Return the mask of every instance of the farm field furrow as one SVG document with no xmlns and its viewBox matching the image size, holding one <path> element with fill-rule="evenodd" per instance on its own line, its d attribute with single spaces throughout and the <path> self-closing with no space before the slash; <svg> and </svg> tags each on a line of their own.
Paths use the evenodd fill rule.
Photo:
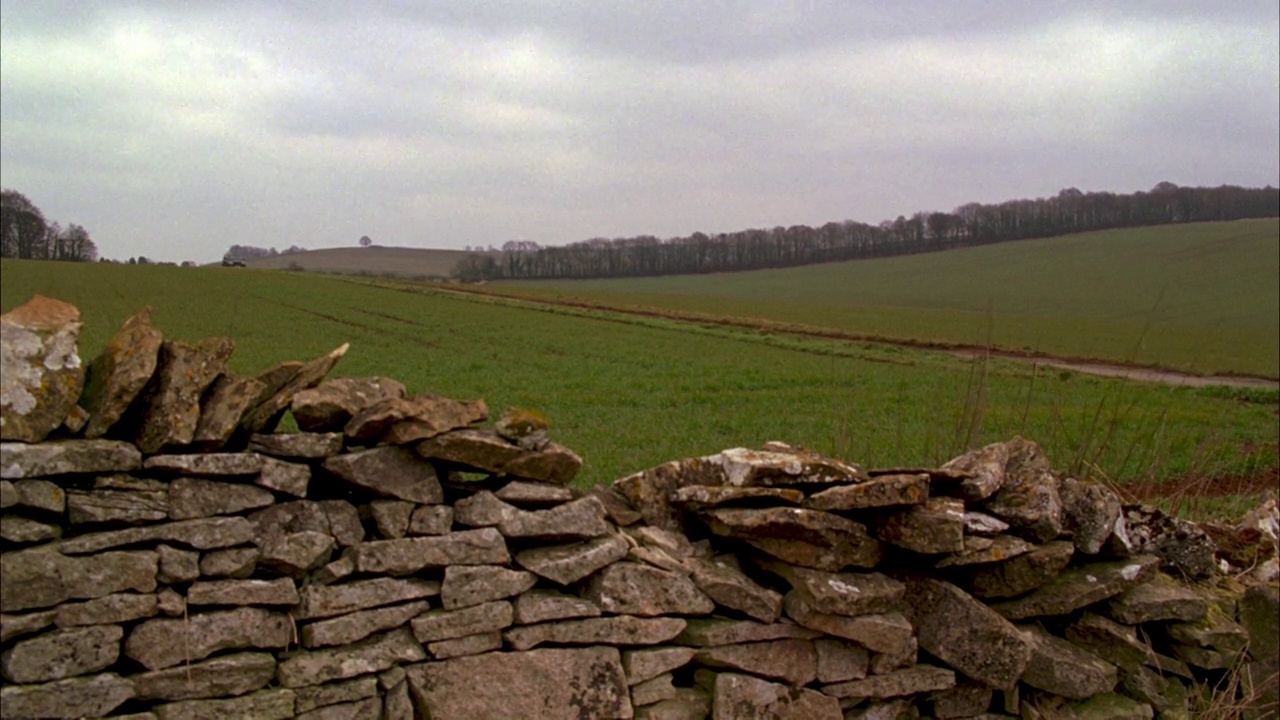
<svg viewBox="0 0 1280 720">
<path fill-rule="evenodd" d="M 72 302 L 84 312 L 81 352 L 88 361 L 127 317 L 148 303 L 155 307 L 155 323 L 170 338 L 192 341 L 223 333 L 236 340 L 232 369 L 249 374 L 286 359 L 310 359 L 346 341 L 353 345 L 335 375 L 390 375 L 406 383 L 411 391 L 487 400 L 494 415 L 509 405 L 535 406 L 552 417 L 554 437 L 582 454 L 587 461 L 580 482 L 589 485 L 676 458 L 782 439 L 873 466 L 939 463 L 968 447 L 1024 434 L 1043 443 L 1057 468 L 1121 481 L 1176 482 L 1184 478 L 1252 478 L 1277 466 L 1276 391 L 1181 388 L 1092 377 L 1024 364 L 964 360 L 944 353 L 813 339 L 787 338 L 663 319 L 642 319 L 610 313 L 585 314 L 453 294 L 437 288 L 248 269 L 96 265 L 5 260 L 0 304 L 6 312 L 38 292 Z"/>
<path fill-rule="evenodd" d="M 497 291 L 550 300 L 754 319 L 895 340 L 1001 348 L 1007 350 L 1165 367 L 1204 374 L 1223 373 L 1280 378 L 1280 219 L 1170 225 L 1022 241 L 909 256 L 727 274 L 563 281 L 506 281 L 489 285 Z"/>
</svg>

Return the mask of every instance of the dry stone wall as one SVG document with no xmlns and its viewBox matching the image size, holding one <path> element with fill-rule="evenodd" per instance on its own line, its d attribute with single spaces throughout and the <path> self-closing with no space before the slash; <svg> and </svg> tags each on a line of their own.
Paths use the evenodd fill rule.
<svg viewBox="0 0 1280 720">
<path fill-rule="evenodd" d="M 129 320 L 85 374 L 75 347 L 79 312 L 53 299 L 41 298 L 3 317 L 3 442 L 0 446 L 0 715 L 6 718 L 804 718 L 1187 717 L 1199 690 L 1235 678 L 1251 717 L 1274 717 L 1278 594 L 1274 583 L 1244 587 L 1222 575 L 1223 555 L 1202 529 L 1141 506 L 1125 506 L 1105 487 L 1055 474 L 1037 444 L 1020 438 L 976 450 L 939 468 L 875 470 L 780 443 L 676 461 L 585 491 L 570 485 L 582 460 L 549 438 L 547 421 L 534 411 L 509 410 L 489 426 L 485 403 L 407 393 L 391 378 L 326 378 L 346 349 L 244 378 L 226 370 L 229 339 L 190 345 L 164 340 L 145 312 Z M 277 432 L 283 414 L 291 413 L 299 432 Z"/>
</svg>

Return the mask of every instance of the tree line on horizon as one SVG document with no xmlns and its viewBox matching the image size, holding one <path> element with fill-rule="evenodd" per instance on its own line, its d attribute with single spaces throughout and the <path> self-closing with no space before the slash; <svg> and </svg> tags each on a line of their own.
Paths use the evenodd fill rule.
<svg viewBox="0 0 1280 720">
<path fill-rule="evenodd" d="M 64 228 L 58 222 L 47 220 L 42 211 L 23 194 L 14 190 L 4 189 L 0 191 L 0 257 L 27 259 L 92 262 L 98 259 L 98 250 L 85 227 L 73 223 Z"/>
<path fill-rule="evenodd" d="M 562 246 L 542 246 L 526 241 L 505 243 L 501 252 L 474 253 L 459 261 L 454 274 L 465 283 L 485 280 L 625 277 L 741 271 L 910 254 L 1091 231 L 1187 222 L 1218 221 L 1280 216 L 1280 190 L 1275 188 L 1211 187 L 1182 187 L 1163 181 L 1146 193 L 1083 192 L 1073 187 L 1047 198 L 1009 200 L 996 204 L 967 203 L 949 212 L 922 212 L 873 225 L 853 221 L 831 222 L 816 228 L 804 225 L 745 230 L 711 235 L 700 232 L 664 240 L 650 235 L 615 239 L 595 238 Z"/>
</svg>

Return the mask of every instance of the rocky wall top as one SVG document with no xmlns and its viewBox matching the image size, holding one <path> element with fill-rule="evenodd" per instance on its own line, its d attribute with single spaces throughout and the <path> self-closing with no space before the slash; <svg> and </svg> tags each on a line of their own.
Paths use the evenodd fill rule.
<svg viewBox="0 0 1280 720">
<path fill-rule="evenodd" d="M 484 401 L 413 395 L 392 378 L 327 378 L 346 350 L 240 377 L 225 368 L 233 343 L 222 337 L 193 345 L 165 340 L 144 311 L 130 320 L 85 370 L 75 345 L 79 312 L 55 299 L 40 298 L 1 317 L 3 371 L 0 464 L 0 715 L 8 717 L 607 718 L 1180 717 L 1205 704 L 1204 687 L 1262 717 L 1274 712 L 1278 602 L 1275 584 L 1241 584 L 1275 566 L 1275 504 L 1230 531 L 1251 541 L 1251 576 L 1200 527 L 1142 506 L 1126 506 L 1105 486 L 1059 475 L 1035 443 L 1021 438 L 980 448 L 937 468 L 869 469 L 782 443 L 674 461 L 586 491 L 571 485 L 582 460 L 550 438 L 548 422 L 534 410 L 507 410 L 491 425 Z M 288 412 L 299 431 L 276 432 Z"/>
</svg>

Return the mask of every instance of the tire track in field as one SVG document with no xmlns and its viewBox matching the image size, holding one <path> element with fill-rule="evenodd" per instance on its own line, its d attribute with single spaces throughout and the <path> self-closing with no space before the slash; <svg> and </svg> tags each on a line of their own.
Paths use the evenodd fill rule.
<svg viewBox="0 0 1280 720">
<path fill-rule="evenodd" d="M 1091 375 L 1191 387 L 1222 386 L 1240 388 L 1280 389 L 1280 380 L 1250 375 L 1201 375 L 1165 368 L 1088 358 L 1066 357 L 1026 351 L 1015 351 L 964 344 L 895 339 L 871 335 L 862 335 L 829 329 L 788 326 L 766 321 L 712 316 L 556 299 L 532 298 L 515 294 L 461 287 L 446 288 L 426 286 L 438 293 L 498 298 L 536 305 L 608 312 L 640 317 L 715 325 L 722 327 L 821 339 L 846 341 L 943 352 L 970 359 L 992 358 L 1024 362 Z"/>
</svg>

